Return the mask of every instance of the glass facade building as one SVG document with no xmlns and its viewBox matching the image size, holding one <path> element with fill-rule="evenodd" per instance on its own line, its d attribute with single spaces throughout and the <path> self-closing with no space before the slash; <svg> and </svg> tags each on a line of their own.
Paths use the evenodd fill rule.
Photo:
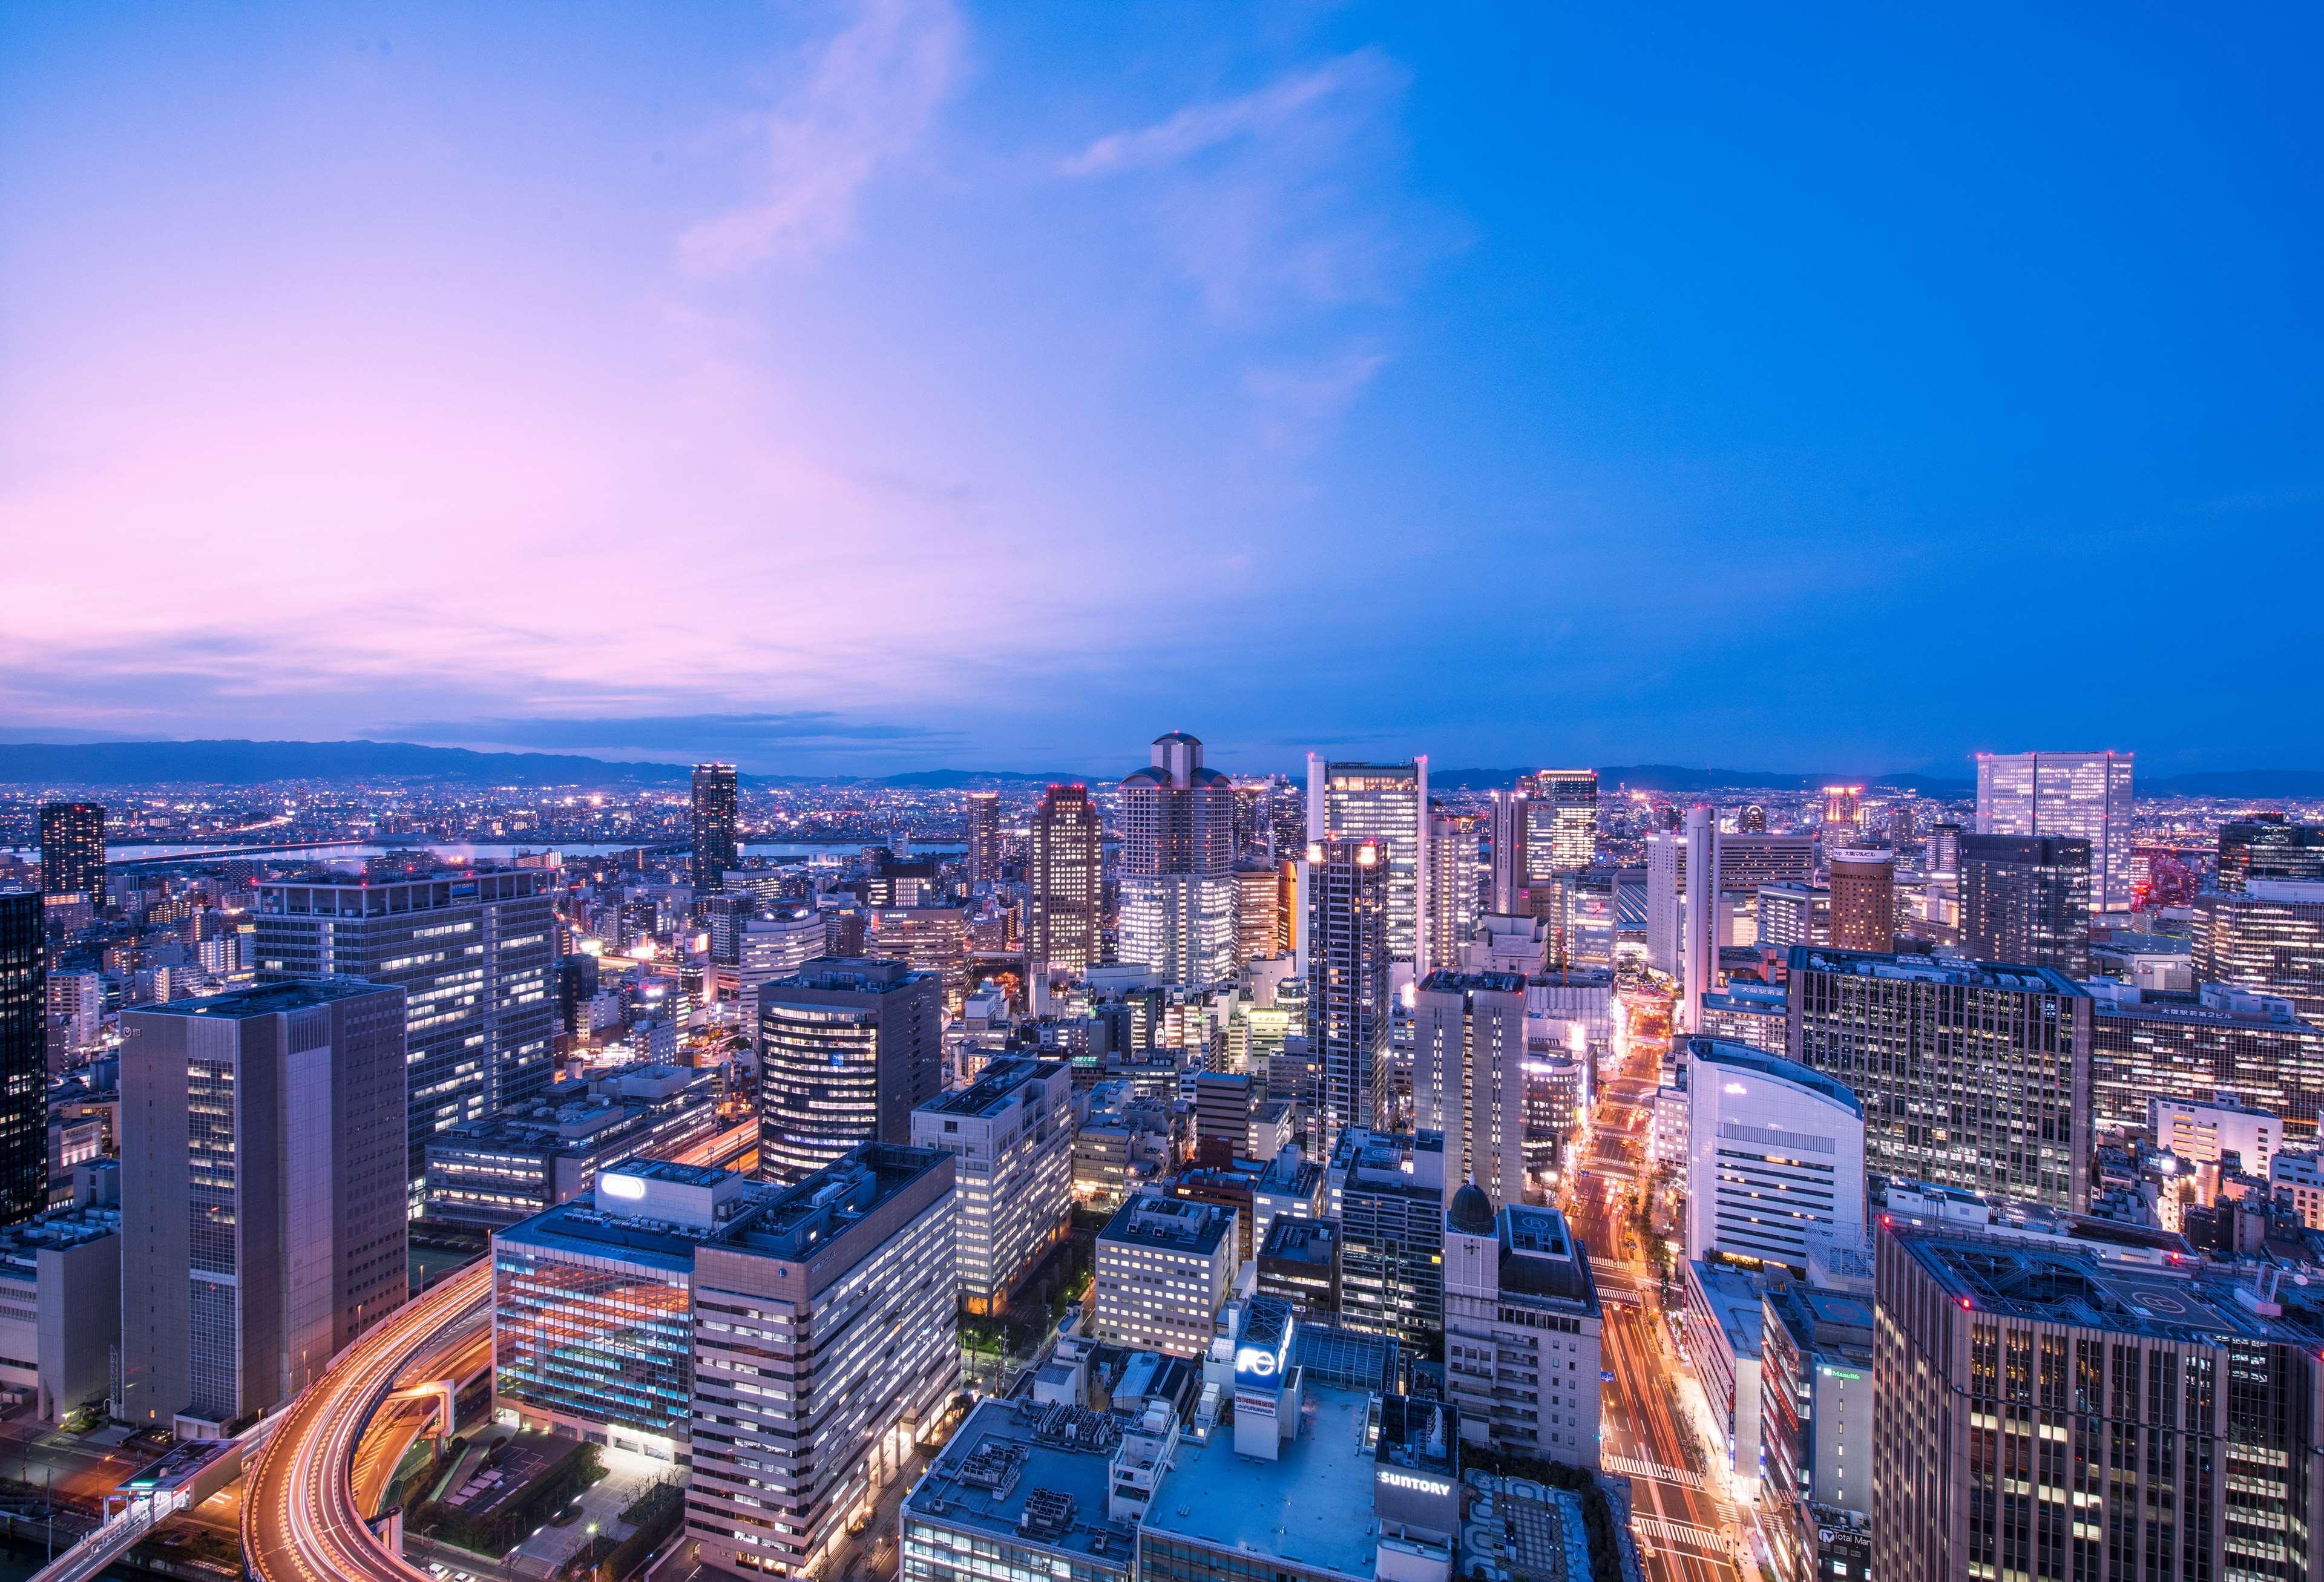
<svg viewBox="0 0 2324 1582">
<path fill-rule="evenodd" d="M 76 896 L 87 898 L 92 906 L 102 908 L 105 901 L 106 809 L 99 804 L 60 802 L 41 805 L 38 814 L 42 891 L 52 896 Z"/>
<path fill-rule="evenodd" d="M 1332 762 L 1309 755 L 1310 843 L 1333 839 L 1377 843 L 1386 875 L 1386 947 L 1390 960 L 1415 962 L 1426 938 L 1426 866 L 1429 857 L 1427 759 L 1424 756 L 1407 762 L 1387 764 Z"/>
<path fill-rule="evenodd" d="M 2133 755 L 2108 751 L 2076 753 L 2040 752 L 1978 755 L 1977 834 L 2079 837 L 2089 842 L 2092 860 L 2091 905 L 2099 913 L 2126 911 L 2133 906 L 2132 843 Z"/>
<path fill-rule="evenodd" d="M 1149 968 L 1161 984 L 1198 987 L 1227 982 L 1236 975 L 1234 796 L 1229 778 L 1204 765 L 1201 740 L 1183 732 L 1171 732 L 1152 743 L 1149 765 L 1124 777 L 1120 788 L 1120 957 Z"/>
<path fill-rule="evenodd" d="M 42 895 L 28 891 L 0 892 L 0 1223 L 16 1223 L 48 1209 L 45 914 Z"/>
<path fill-rule="evenodd" d="M 694 765 L 691 778 L 691 878 L 697 897 L 724 890 L 726 872 L 739 866 L 738 823 L 738 778 L 735 767 L 724 762 Z"/>
<path fill-rule="evenodd" d="M 1959 839 L 1958 856 L 1960 884 L 1960 943 L 1962 952 L 1974 959 L 2054 968 L 2078 980 L 2089 974 L 2089 929 L 2091 887 L 2091 846 L 2082 838 L 1969 834 Z"/>
<path fill-rule="evenodd" d="M 832 1163 L 860 1143 L 908 1143 L 913 1108 L 935 1098 L 941 1086 L 942 986 L 935 973 L 912 970 L 898 961 L 832 958 L 813 962 L 797 976 L 763 984 L 759 993 L 761 1172 L 772 1180 L 795 1181 Z"/>
<path fill-rule="evenodd" d="M 573 1244 L 573 1225 L 497 1236 L 493 1244 L 495 1393 L 505 1403 L 562 1421 L 591 1424 L 584 1437 L 604 1445 L 620 1430 L 624 1448 L 651 1452 L 642 1435 L 674 1445 L 685 1440 L 693 1393 L 690 1257 L 612 1244 L 594 1252 Z"/>
</svg>

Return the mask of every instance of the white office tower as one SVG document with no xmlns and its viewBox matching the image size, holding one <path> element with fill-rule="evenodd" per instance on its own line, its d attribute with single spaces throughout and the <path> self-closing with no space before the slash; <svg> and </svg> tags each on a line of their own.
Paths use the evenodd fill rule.
<svg viewBox="0 0 2324 1582">
<path fill-rule="evenodd" d="M 795 976 L 808 961 L 827 954 L 825 921 L 813 904 L 798 901 L 779 901 L 770 905 L 769 916 L 747 919 L 737 940 L 739 998 L 742 1026 L 746 1036 L 757 1042 L 760 1016 L 760 990 L 766 983 Z"/>
<path fill-rule="evenodd" d="M 1333 836 L 1378 842 L 1385 854 L 1388 874 L 1387 948 L 1391 961 L 1415 962 L 1428 934 L 1426 923 L 1429 799 L 1426 756 L 1399 763 L 1328 762 L 1312 752 L 1309 756 L 1309 841 L 1314 843 Z"/>
<path fill-rule="evenodd" d="M 1689 861 L 1686 870 L 1681 954 L 1682 976 L 1679 1026 L 1693 1030 L 1700 1020 L 1700 1000 L 1713 986 L 1719 961 L 1715 937 L 1719 869 L 1715 814 L 1710 805 L 1698 803 L 1690 809 L 1687 821 Z"/>
<path fill-rule="evenodd" d="M 1526 983 L 1515 973 L 1430 973 L 1416 992 L 1413 1092 L 1416 1128 L 1443 1133 L 1457 1173 L 1479 1183 L 1495 1202 L 1522 1202 L 1526 1178 Z"/>
<path fill-rule="evenodd" d="M 1473 1182 L 1457 1191 L 1446 1212 L 1443 1258 L 1446 1390 L 1460 1412 L 1462 1438 L 1499 1450 L 1593 1469 L 1599 1465 L 1602 1311 L 1587 1255 L 1557 1209 L 1510 1203 L 1497 1209 Z"/>
<path fill-rule="evenodd" d="M 1018 1056 L 993 1059 L 971 1085 L 944 1094 L 913 1110 L 911 1127 L 913 1146 L 947 1151 L 954 1158 L 961 1302 L 968 1313 L 984 1315 L 999 1311 L 1067 1231 L 1072 1204 L 1074 1126 L 1070 1062 Z"/>
<path fill-rule="evenodd" d="M 960 1357 L 955 1324 L 954 1158 L 945 1154 L 873 1144 L 862 1147 L 764 1202 L 739 1234 L 706 1238 L 692 1254 L 693 1350 L 687 1530 L 706 1564 L 730 1570 L 782 1575 L 811 1573 L 828 1560 L 853 1516 L 869 1511 L 884 1485 L 918 1464 L 915 1442 L 934 1430 L 959 1385 Z"/>
<path fill-rule="evenodd" d="M 1159 985 L 1204 987 L 1231 982 L 1236 975 L 1234 793 L 1228 777 L 1204 766 L 1202 741 L 1184 732 L 1171 732 L 1153 741 L 1149 766 L 1125 777 L 1120 786 L 1120 959 L 1149 969 Z"/>
<path fill-rule="evenodd" d="M 1691 1261 L 1721 1257 L 1806 1274 L 1810 1247 L 1821 1244 L 1863 1246 L 1867 1229 L 1864 1113 L 1854 1092 L 1834 1078 L 1741 1043 L 1697 1035 L 1685 1040 L 1688 1156 L 1686 1255 Z"/>
<path fill-rule="evenodd" d="M 2133 905 L 2132 858 L 2133 754 L 2107 752 L 1982 754 L 1977 756 L 1978 795 L 1976 833 L 1983 834 L 2080 837 L 2089 842 L 2091 855 L 2091 907 L 2096 912 L 2127 911 Z"/>
<path fill-rule="evenodd" d="M 1231 1208 L 1172 1197 L 1140 1194 L 1130 1198 L 1097 1237 L 1093 1282 L 1094 1311 L 1088 1333 L 1098 1341 L 1192 1358 L 1205 1355 L 1214 1334 L 1216 1315 L 1232 1287 L 1239 1265 L 1237 1211 Z"/>
<path fill-rule="evenodd" d="M 1681 951 L 1681 910 L 1684 903 L 1685 836 L 1674 832 L 1656 832 L 1646 838 L 1646 950 L 1647 965 L 1655 971 L 1679 977 L 1683 970 Z"/>
<path fill-rule="evenodd" d="M 1426 921 L 1426 952 L 1416 975 L 1460 966 L 1461 952 L 1475 930 L 1479 915 L 1480 880 L 1477 820 L 1471 815 L 1436 813 L 1430 819 L 1430 846 L 1425 869 L 1429 888 L 1422 913 Z"/>
</svg>

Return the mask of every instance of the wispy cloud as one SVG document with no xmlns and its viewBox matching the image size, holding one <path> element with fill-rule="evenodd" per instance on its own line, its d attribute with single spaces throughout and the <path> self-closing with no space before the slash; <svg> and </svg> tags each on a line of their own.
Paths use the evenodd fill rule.
<svg viewBox="0 0 2324 1582">
<path fill-rule="evenodd" d="M 767 113 L 763 128 L 769 160 L 767 189 L 751 200 L 689 229 L 679 240 L 681 261 L 691 272 L 706 275 L 732 274 L 765 262 L 809 256 L 844 240 L 853 234 L 860 193 L 881 170 L 913 152 L 960 79 L 964 45 L 963 24 L 950 0 L 863 0 L 855 20 L 825 44 L 804 84 Z"/>
<path fill-rule="evenodd" d="M 1258 408 L 1258 437 L 1270 450 L 1298 455 L 1316 446 L 1388 360 L 1383 353 L 1360 348 L 1316 363 L 1261 365 L 1246 371 L 1243 386 Z"/>
<path fill-rule="evenodd" d="M 1364 49 L 1287 75 L 1244 96 L 1192 103 L 1154 124 L 1107 133 L 1058 163 L 1064 178 L 1141 182 L 1148 187 L 1149 216 L 1167 257 L 1195 284 L 1213 316 L 1231 321 L 1261 317 L 1274 308 L 1311 309 L 1394 301 L 1419 266 L 1453 243 L 1452 227 L 1407 195 L 1397 177 L 1406 156 L 1399 115 L 1409 77 L 1403 68 L 1378 50 Z"/>
</svg>

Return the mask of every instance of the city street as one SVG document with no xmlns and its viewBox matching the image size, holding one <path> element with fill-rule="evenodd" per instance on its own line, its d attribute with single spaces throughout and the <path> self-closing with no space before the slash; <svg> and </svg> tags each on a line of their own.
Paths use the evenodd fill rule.
<svg viewBox="0 0 2324 1582">
<path fill-rule="evenodd" d="M 1709 1470 L 1703 1439 L 1687 1417 L 1678 1388 L 1683 1365 L 1665 1341 L 1655 1277 L 1634 1230 L 1631 1204 L 1650 1177 L 1646 1157 L 1647 1115 L 1668 1041 L 1667 1013 L 1655 1005 L 1632 1007 L 1626 999 L 1616 1013 L 1629 1019 L 1611 1069 L 1603 1075 L 1588 1145 L 1565 1205 L 1575 1232 L 1589 1246 L 1604 1309 L 1603 1367 L 1613 1375 L 1603 1386 L 1601 1464 L 1633 1479 L 1635 1531 L 1649 1575 L 1656 1582 L 1755 1582 L 1749 1522 L 1721 1493 Z"/>
</svg>

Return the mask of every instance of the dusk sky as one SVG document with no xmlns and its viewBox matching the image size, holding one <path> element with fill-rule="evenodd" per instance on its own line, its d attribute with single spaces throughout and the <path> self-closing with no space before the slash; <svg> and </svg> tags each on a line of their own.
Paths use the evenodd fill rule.
<svg viewBox="0 0 2324 1582">
<path fill-rule="evenodd" d="M 385 739 L 672 759 L 722 755 L 761 771 L 1130 768 L 1161 730 L 1195 731 L 1225 768 L 1290 768 L 1308 748 L 1480 767 L 1566 761 L 1960 773 L 1973 750 L 2132 748 L 2144 771 L 2324 765 L 2316 685 L 2324 556 L 2324 107 L 2313 8 L 1669 7 L 576 5 L 11 7 L 0 15 L 0 724 L 6 737 Z"/>
</svg>

